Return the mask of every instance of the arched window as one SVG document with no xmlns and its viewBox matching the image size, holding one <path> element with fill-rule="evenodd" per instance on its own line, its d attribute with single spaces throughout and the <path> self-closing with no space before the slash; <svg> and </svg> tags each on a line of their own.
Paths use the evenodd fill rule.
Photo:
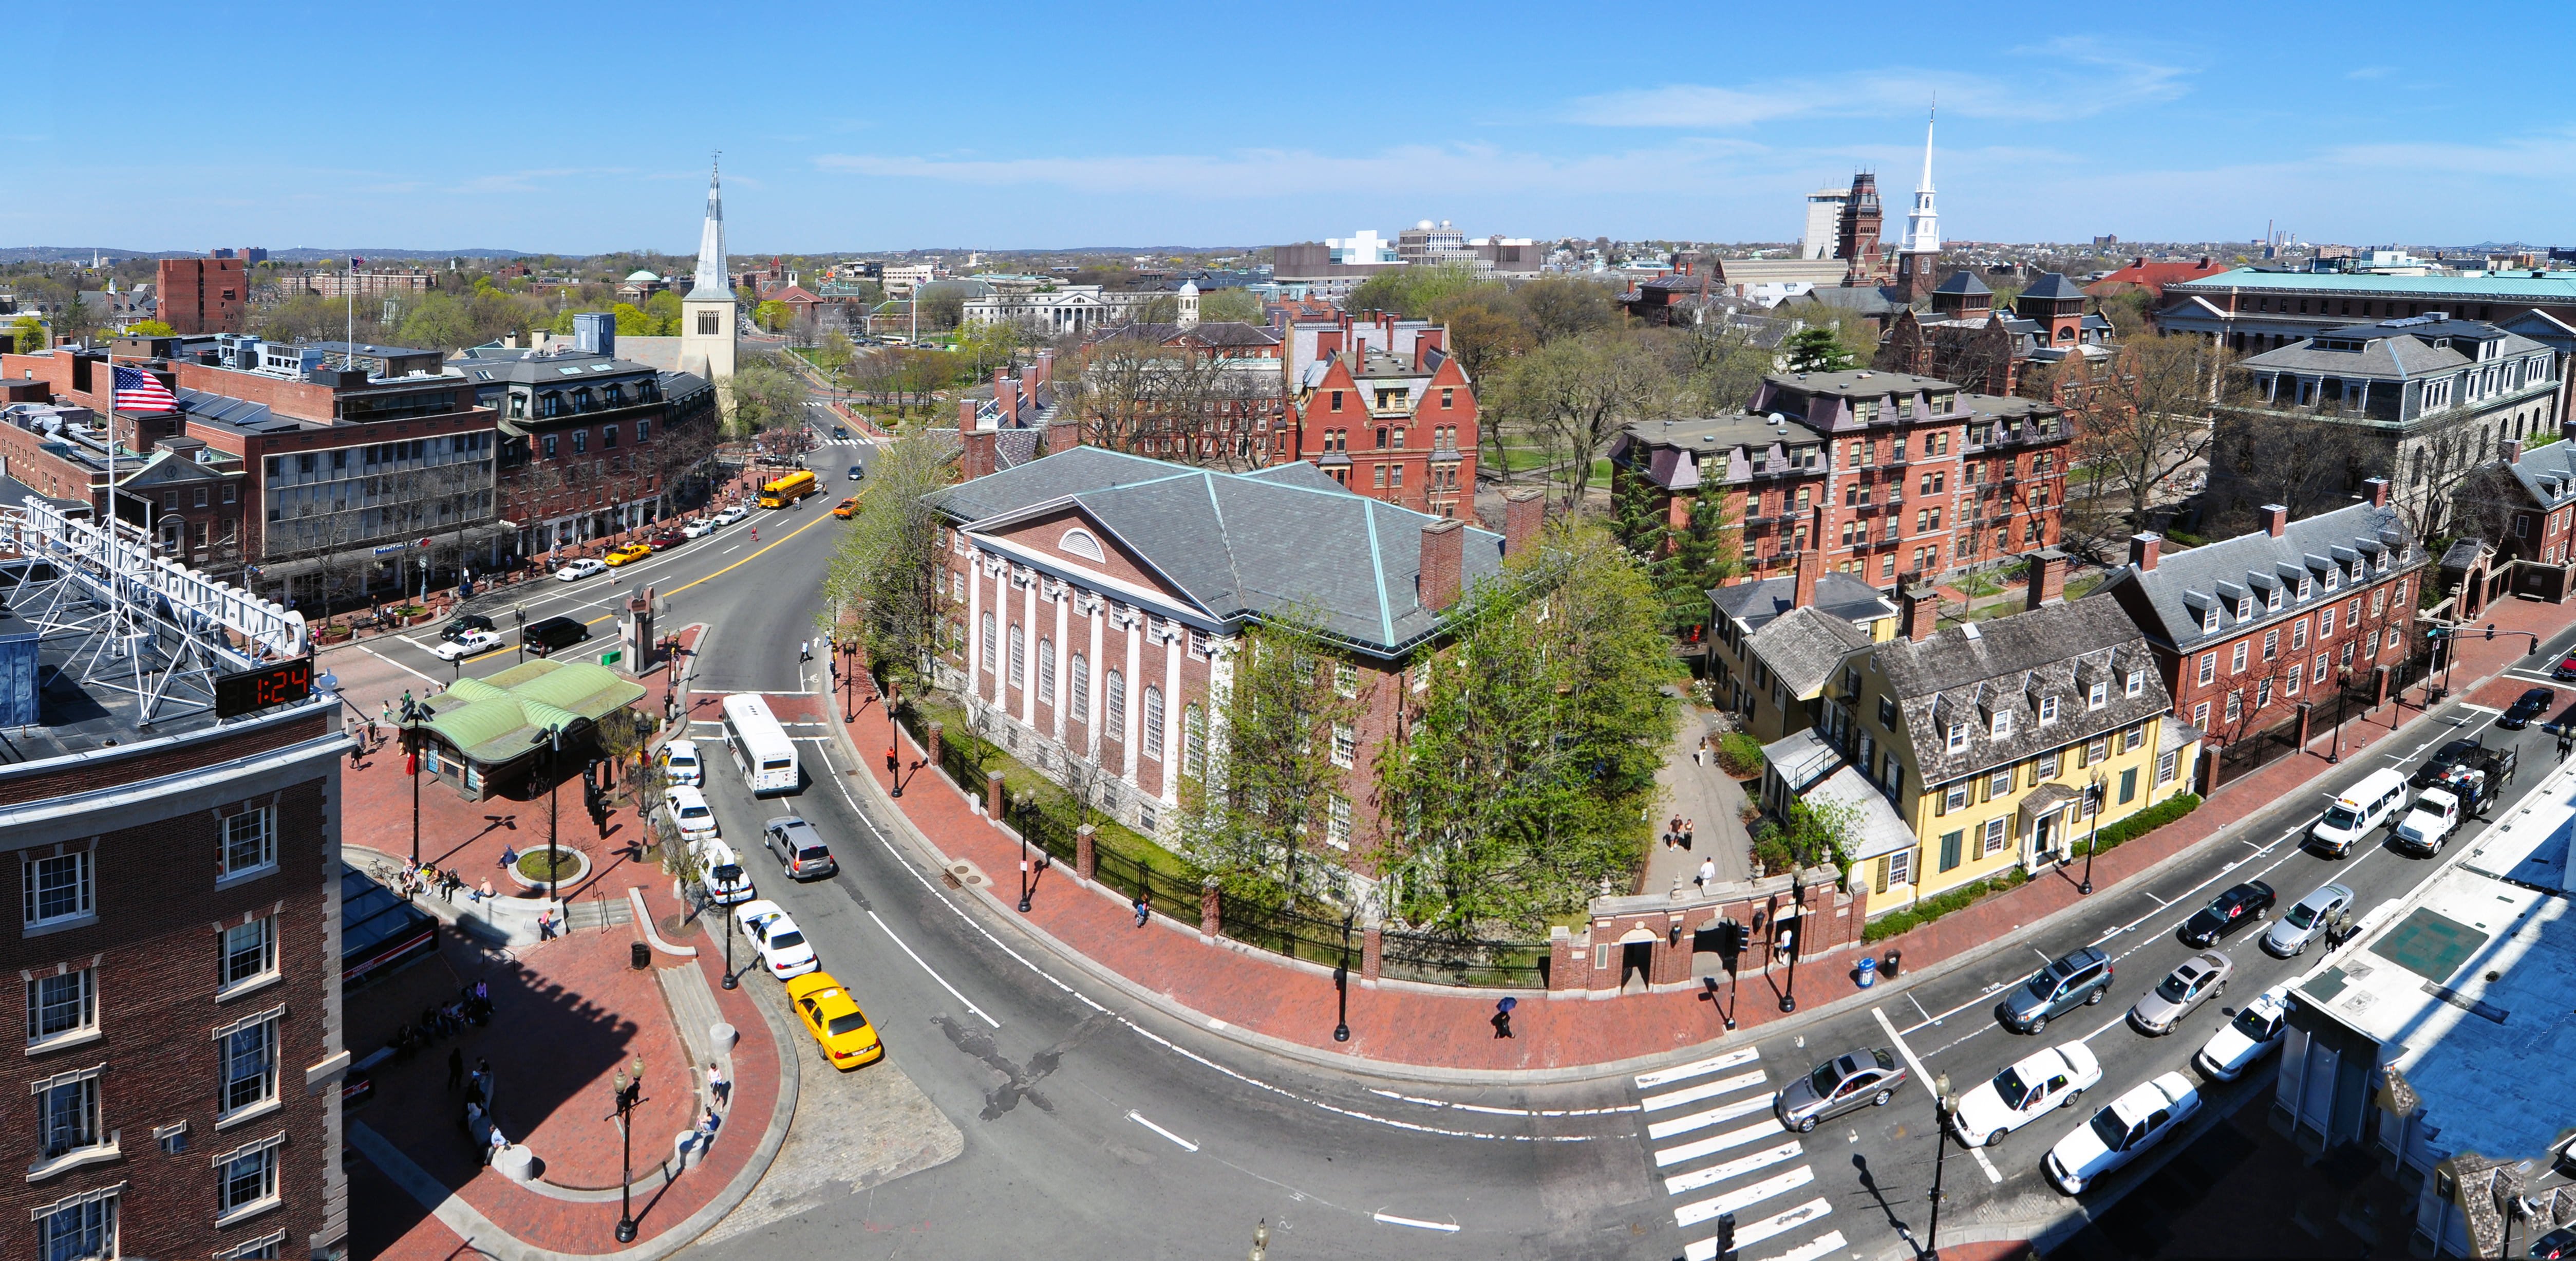
<svg viewBox="0 0 2576 1261">
<path fill-rule="evenodd" d="M 997 673 L 998 651 L 996 644 L 996 621 L 994 612 L 987 611 L 982 614 L 978 661 L 976 668 L 982 672 Z"/>
<path fill-rule="evenodd" d="M 1206 775 L 1206 725 L 1204 707 L 1194 704 L 1184 708 L 1184 770 L 1188 775 Z"/>
<path fill-rule="evenodd" d="M 1070 706 L 1074 720 L 1087 723 L 1089 719 L 1088 695 L 1090 682 L 1088 661 L 1083 653 L 1075 652 L 1070 661 Z"/>
<path fill-rule="evenodd" d="M 1025 656 L 1025 639 L 1023 629 L 1019 624 L 1013 624 L 1009 629 L 1009 653 L 1010 683 L 1016 687 L 1026 689 Z"/>
<path fill-rule="evenodd" d="M 1096 538 L 1087 531 L 1079 528 L 1066 530 L 1059 540 L 1060 548 L 1070 554 L 1097 562 L 1105 562 L 1105 552 Z"/>
<path fill-rule="evenodd" d="M 1051 639 L 1042 637 L 1039 642 L 1037 690 L 1039 701 L 1051 705 L 1055 703 L 1056 653 Z"/>
<path fill-rule="evenodd" d="M 1110 736 L 1122 736 L 1125 714 L 1125 684 L 1122 672 L 1114 668 L 1107 671 L 1104 677 L 1105 689 L 1105 722 L 1111 729 Z"/>
<path fill-rule="evenodd" d="M 1164 751 L 1164 698 L 1160 687 L 1148 686 L 1143 691 L 1143 729 L 1141 742 L 1145 756 L 1160 759 Z"/>
</svg>

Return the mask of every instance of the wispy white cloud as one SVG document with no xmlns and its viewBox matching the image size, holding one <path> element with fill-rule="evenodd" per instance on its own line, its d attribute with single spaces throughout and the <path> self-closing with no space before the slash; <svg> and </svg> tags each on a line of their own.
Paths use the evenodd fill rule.
<svg viewBox="0 0 2576 1261">
<path fill-rule="evenodd" d="M 2363 80 L 2383 78 L 2395 72 L 2392 66 L 2364 66 L 2347 71 L 2343 77 L 2350 80 Z"/>
<path fill-rule="evenodd" d="M 1943 114 L 2025 122 L 2081 118 L 2181 95 L 2189 70 L 2070 36 L 2004 53 L 2005 60 L 2026 63 L 2003 74 L 1897 67 L 1724 85 L 1673 84 L 1580 97 L 1570 103 L 1564 116 L 1571 122 L 1598 126 L 1743 129 L 1778 120 L 1814 117 L 1875 117 L 1919 113 L 1937 101 Z"/>
</svg>

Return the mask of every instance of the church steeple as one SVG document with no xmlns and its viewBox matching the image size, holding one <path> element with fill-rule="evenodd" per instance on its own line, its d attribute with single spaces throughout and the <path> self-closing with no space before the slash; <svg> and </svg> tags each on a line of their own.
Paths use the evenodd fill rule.
<svg viewBox="0 0 2576 1261">
<path fill-rule="evenodd" d="M 711 175 L 696 269 L 689 297 L 732 299 L 732 291 L 727 277 L 720 181 L 720 170 L 711 166 Z"/>
<path fill-rule="evenodd" d="M 1937 254 L 1942 250 L 1931 171 L 1934 119 L 1928 118 L 1923 173 L 1917 189 L 1901 251 L 1905 253 Z"/>
</svg>

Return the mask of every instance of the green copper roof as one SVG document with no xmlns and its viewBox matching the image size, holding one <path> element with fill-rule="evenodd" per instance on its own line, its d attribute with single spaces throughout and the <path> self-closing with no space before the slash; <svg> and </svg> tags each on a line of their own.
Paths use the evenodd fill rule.
<svg viewBox="0 0 2576 1261">
<path fill-rule="evenodd" d="M 549 726 L 571 730 L 596 721 L 645 697 L 646 688 L 592 662 L 530 661 L 481 679 L 461 679 L 427 701 L 433 715 L 425 725 L 469 760 L 487 765 L 509 762 L 529 752 Z"/>
<path fill-rule="evenodd" d="M 2216 297 L 2232 290 L 2327 292 L 2422 297 L 2458 296 L 2475 299 L 2576 302 L 2576 272 L 2558 271 L 2535 277 L 2528 272 L 2474 276 L 2402 276 L 2365 273 L 2304 273 L 2261 271 L 2242 267 L 2216 275 L 2168 284 L 2166 292 Z"/>
</svg>

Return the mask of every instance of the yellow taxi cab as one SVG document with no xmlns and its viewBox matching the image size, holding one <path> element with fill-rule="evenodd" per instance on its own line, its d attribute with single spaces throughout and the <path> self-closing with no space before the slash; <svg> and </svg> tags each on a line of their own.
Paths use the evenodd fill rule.
<svg viewBox="0 0 2576 1261">
<path fill-rule="evenodd" d="M 644 542 L 634 542 L 611 551 L 604 558 L 607 564 L 613 567 L 623 565 L 649 556 L 653 553 L 651 546 Z"/>
<path fill-rule="evenodd" d="M 829 974 L 817 970 L 788 980 L 785 995 L 828 1061 L 836 1068 L 848 1070 L 881 1060 L 884 1051 L 876 1031 L 844 987 Z"/>
<path fill-rule="evenodd" d="M 846 519 L 853 516 L 858 506 L 858 498 L 853 497 L 842 500 L 833 510 L 834 517 Z"/>
</svg>

